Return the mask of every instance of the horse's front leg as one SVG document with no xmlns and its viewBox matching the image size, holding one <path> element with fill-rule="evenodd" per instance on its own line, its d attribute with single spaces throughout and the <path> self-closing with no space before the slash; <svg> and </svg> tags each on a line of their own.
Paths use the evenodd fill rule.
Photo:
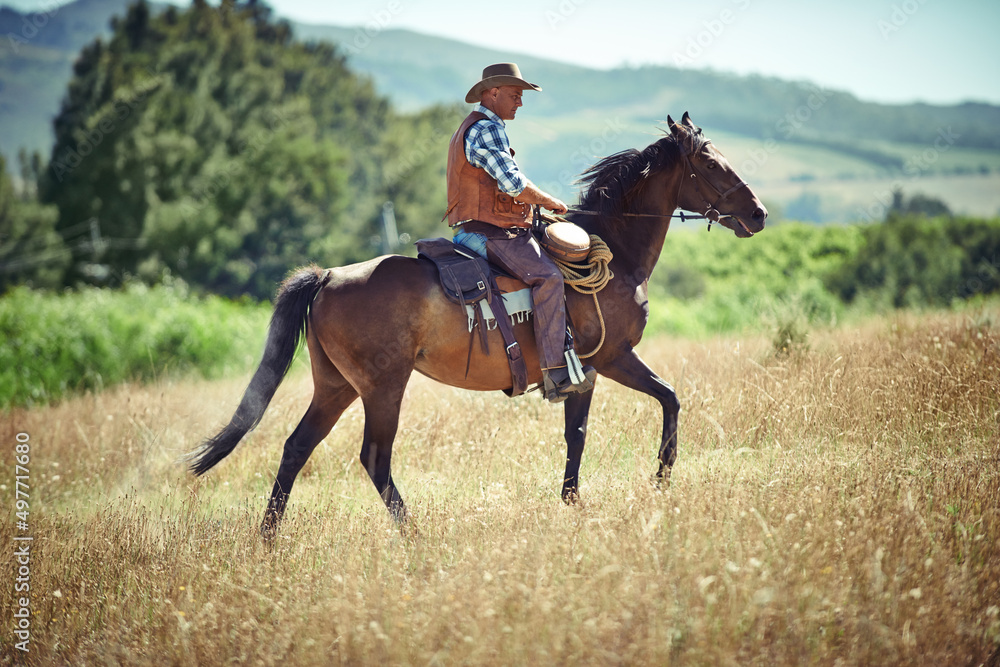
<svg viewBox="0 0 1000 667">
<path fill-rule="evenodd" d="M 567 446 L 567 457 L 562 490 L 562 500 L 568 504 L 574 504 L 579 498 L 579 471 L 586 438 L 589 411 L 593 394 L 593 388 L 589 391 L 570 395 L 565 402 L 565 438 Z"/>
<path fill-rule="evenodd" d="M 659 466 L 656 476 L 658 483 L 669 481 L 670 470 L 676 460 L 677 450 L 677 430 L 680 405 L 673 387 L 657 375 L 638 355 L 633 348 L 608 364 L 604 364 L 599 370 L 601 374 L 623 385 L 651 396 L 659 402 L 663 409 L 663 427 L 658 456 Z"/>
</svg>

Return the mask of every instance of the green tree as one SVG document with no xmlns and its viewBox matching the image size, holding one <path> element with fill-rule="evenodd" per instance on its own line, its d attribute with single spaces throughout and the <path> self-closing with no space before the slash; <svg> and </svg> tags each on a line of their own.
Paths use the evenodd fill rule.
<svg viewBox="0 0 1000 667">
<path fill-rule="evenodd" d="M 857 253 L 831 274 L 827 282 L 830 288 L 848 303 L 860 297 L 879 305 L 894 307 L 938 305 L 947 305 L 954 299 L 1000 291 L 1000 219 L 989 220 L 943 217 L 927 218 L 922 215 L 891 213 L 885 223 L 864 228 L 864 244 Z"/>
<path fill-rule="evenodd" d="M 26 284 L 38 287 L 50 287 L 58 284 L 70 258 L 70 250 L 55 229 L 57 214 L 56 208 L 38 204 L 33 195 L 35 184 L 34 177 L 40 167 L 40 158 L 37 154 L 29 157 L 21 153 L 22 192 L 18 194 L 7 171 L 5 158 L 0 153 L 0 294 L 15 284 Z"/>
<path fill-rule="evenodd" d="M 396 199 L 403 232 L 414 216 L 438 220 L 444 207 L 444 161 L 448 136 L 439 128 L 456 122 L 454 110 L 438 109 L 402 118 L 375 92 L 371 82 L 352 73 L 335 45 L 295 42 L 287 24 L 272 21 L 269 8 L 258 2 L 239 4 L 226 0 L 217 8 L 198 0 L 186 11 L 171 8 L 154 17 L 143 0 L 129 8 L 124 18 L 114 20 L 107 45 L 99 40 L 85 48 L 76 65 L 63 108 L 55 122 L 56 142 L 42 196 L 58 206 L 60 230 L 94 217 L 99 223 L 102 242 L 98 253 L 75 264 L 67 277 L 71 281 L 95 279 L 94 264 L 110 267 L 109 283 L 134 274 L 153 282 L 168 272 L 222 294 L 267 297 L 291 267 L 311 261 L 334 265 L 367 258 L 375 253 L 370 244 L 384 200 Z M 428 155 L 416 155 L 409 170 L 399 170 L 400 144 L 425 147 Z"/>
<path fill-rule="evenodd" d="M 939 199 L 918 193 L 906 199 L 901 189 L 895 189 L 893 193 L 893 201 L 887 213 L 887 217 L 894 215 L 905 215 L 910 214 L 928 217 L 948 216 L 952 214 L 947 205 Z"/>
</svg>

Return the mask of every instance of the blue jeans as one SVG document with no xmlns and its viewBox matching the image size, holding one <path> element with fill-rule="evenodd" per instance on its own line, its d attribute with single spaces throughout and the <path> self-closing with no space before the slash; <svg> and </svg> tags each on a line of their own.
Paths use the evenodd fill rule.
<svg viewBox="0 0 1000 667">
<path fill-rule="evenodd" d="M 486 235 L 479 233 L 470 233 L 461 231 L 454 235 L 453 241 L 466 247 L 472 250 L 484 258 L 487 258 L 486 239 Z"/>
</svg>

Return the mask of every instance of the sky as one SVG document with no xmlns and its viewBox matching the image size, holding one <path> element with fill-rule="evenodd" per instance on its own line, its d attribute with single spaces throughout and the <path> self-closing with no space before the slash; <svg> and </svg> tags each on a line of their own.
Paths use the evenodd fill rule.
<svg viewBox="0 0 1000 667">
<path fill-rule="evenodd" d="M 924 102 L 948 104 L 971 100 L 1000 103 L 1000 0 L 845 0 L 817 2 L 813 0 L 711 0 L 678 2 L 665 0 L 509 0 L 484 5 L 461 0 L 269 0 L 278 16 L 300 22 L 361 27 L 373 33 L 390 28 L 404 28 L 510 52 L 512 60 L 520 53 L 604 69 L 625 65 L 661 64 L 742 74 L 752 73 L 797 81 L 810 81 L 826 88 L 848 91 L 865 100 L 892 103 Z M 36 9 L 53 0 L 1 0 L 22 9 Z M 172 0 L 186 7 L 190 0 Z"/>
</svg>

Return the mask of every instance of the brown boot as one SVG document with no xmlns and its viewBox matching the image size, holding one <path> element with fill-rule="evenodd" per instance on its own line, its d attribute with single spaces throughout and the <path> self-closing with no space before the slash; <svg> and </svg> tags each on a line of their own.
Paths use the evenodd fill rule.
<svg viewBox="0 0 1000 667">
<path fill-rule="evenodd" d="M 546 399 L 551 402 L 556 403 L 563 401 L 572 393 L 583 393 L 591 390 L 597 374 L 595 369 L 590 365 L 582 367 L 584 378 L 581 382 L 574 384 L 570 376 L 569 369 L 565 366 L 549 369 L 543 369 L 543 387 Z"/>
</svg>

